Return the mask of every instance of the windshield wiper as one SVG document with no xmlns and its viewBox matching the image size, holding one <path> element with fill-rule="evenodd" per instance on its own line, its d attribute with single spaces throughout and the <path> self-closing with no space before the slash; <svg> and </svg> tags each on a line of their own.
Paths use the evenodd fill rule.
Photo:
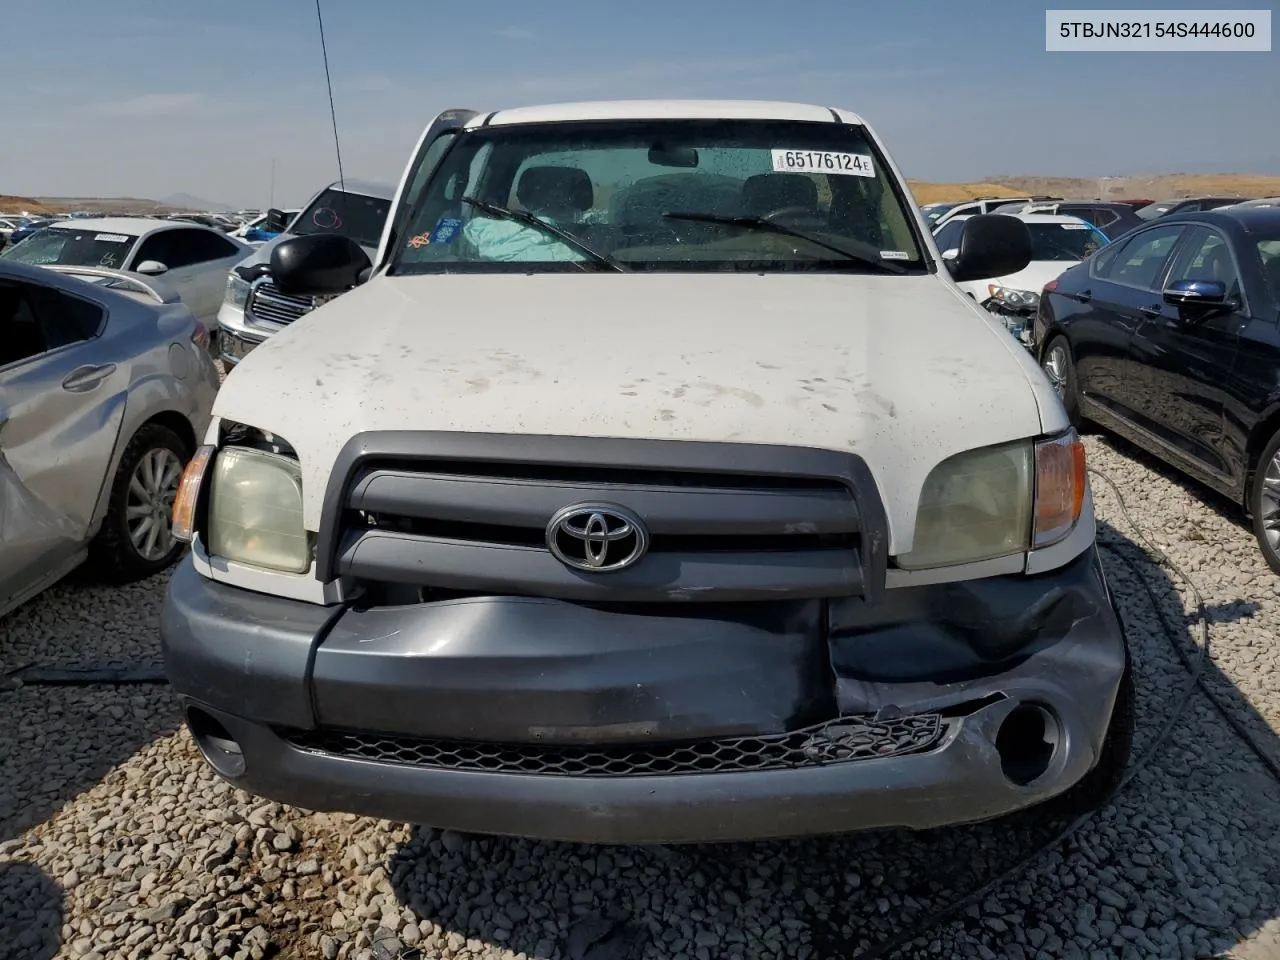
<svg viewBox="0 0 1280 960">
<path fill-rule="evenodd" d="M 723 224 L 750 229 L 756 229 L 801 239 L 835 253 L 846 259 L 860 263 L 886 273 L 902 274 L 907 271 L 899 265 L 878 260 L 830 243 L 808 233 L 759 216 L 744 216 L 699 212 L 668 211 L 661 215 L 667 219 Z"/>
<path fill-rule="evenodd" d="M 573 247 L 597 264 L 619 272 L 628 272 L 627 268 L 611 257 L 596 250 L 572 234 L 527 211 L 517 211 L 470 196 L 462 196 L 461 201 L 497 218 L 525 223 L 550 235 Z"/>
</svg>

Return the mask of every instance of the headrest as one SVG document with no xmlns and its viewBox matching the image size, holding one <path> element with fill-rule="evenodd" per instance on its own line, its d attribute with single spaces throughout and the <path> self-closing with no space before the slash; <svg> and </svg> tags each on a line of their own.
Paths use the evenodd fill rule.
<svg viewBox="0 0 1280 960">
<path fill-rule="evenodd" d="M 521 176 L 517 186 L 517 197 L 522 206 L 533 214 L 553 214 L 580 213 L 590 209 L 594 202 L 594 193 L 591 181 L 586 172 L 578 168 L 550 166 L 529 167 Z"/>
<path fill-rule="evenodd" d="M 742 191 L 744 209 L 750 215 L 764 215 L 787 207 L 799 207 L 816 211 L 818 206 L 818 197 L 816 183 L 806 175 L 793 173 L 772 173 L 752 176 L 745 181 Z"/>
</svg>

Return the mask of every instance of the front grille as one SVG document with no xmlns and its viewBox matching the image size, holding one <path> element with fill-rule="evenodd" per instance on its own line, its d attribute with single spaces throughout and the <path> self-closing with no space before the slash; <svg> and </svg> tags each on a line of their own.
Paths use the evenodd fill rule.
<svg viewBox="0 0 1280 960">
<path fill-rule="evenodd" d="M 784 734 L 665 744 L 573 745 L 503 744 L 410 737 L 328 729 L 282 732 L 287 743 L 306 752 L 426 769 L 569 777 L 623 777 L 708 774 L 805 768 L 899 756 L 926 751 L 940 742 L 947 728 L 940 714 L 923 714 L 888 720 L 859 717 L 842 718 Z"/>
<path fill-rule="evenodd" d="M 294 296 L 281 293 L 271 281 L 264 281 L 255 286 L 250 293 L 246 306 L 247 319 L 285 325 L 293 322 L 311 311 L 318 305 L 315 298 L 308 296 Z"/>
<path fill-rule="evenodd" d="M 358 435 L 340 454 L 327 492 L 316 554 L 321 577 L 342 577 L 375 589 L 390 585 L 474 595 L 534 596 L 581 602 L 659 603 L 779 601 L 857 596 L 875 600 L 883 586 L 887 531 L 879 495 L 864 463 L 852 454 L 806 448 L 654 440 L 407 432 Z M 633 516 L 648 537 L 636 558 L 613 570 L 588 570 L 568 548 L 583 549 L 550 521 L 567 508 L 589 507 Z"/>
</svg>

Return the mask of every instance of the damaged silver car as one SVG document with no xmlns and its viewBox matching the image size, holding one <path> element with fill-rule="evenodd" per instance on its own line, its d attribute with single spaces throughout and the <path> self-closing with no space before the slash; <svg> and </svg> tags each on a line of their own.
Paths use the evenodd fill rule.
<svg viewBox="0 0 1280 960">
<path fill-rule="evenodd" d="M 0 264 L 0 616 L 22 604 L 91 557 L 103 578 L 118 582 L 143 578 L 164 569 L 179 557 L 184 545 L 172 537 L 170 515 L 181 474 L 207 424 L 219 380 L 208 347 L 208 332 L 169 286 L 156 278 L 95 267 L 34 267 L 3 260 Z"/>
</svg>

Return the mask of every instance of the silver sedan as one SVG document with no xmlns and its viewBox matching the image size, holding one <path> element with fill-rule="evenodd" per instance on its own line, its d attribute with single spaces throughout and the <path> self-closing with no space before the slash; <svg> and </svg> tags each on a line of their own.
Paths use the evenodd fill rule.
<svg viewBox="0 0 1280 960">
<path fill-rule="evenodd" d="M 208 348 L 208 333 L 171 286 L 156 278 L 99 268 L 32 267 L 0 259 L 0 616 L 27 600 L 90 558 L 104 579 L 121 582 L 152 576 L 176 560 L 184 546 L 171 536 L 170 511 L 183 470 L 207 426 L 219 379 Z"/>
</svg>

